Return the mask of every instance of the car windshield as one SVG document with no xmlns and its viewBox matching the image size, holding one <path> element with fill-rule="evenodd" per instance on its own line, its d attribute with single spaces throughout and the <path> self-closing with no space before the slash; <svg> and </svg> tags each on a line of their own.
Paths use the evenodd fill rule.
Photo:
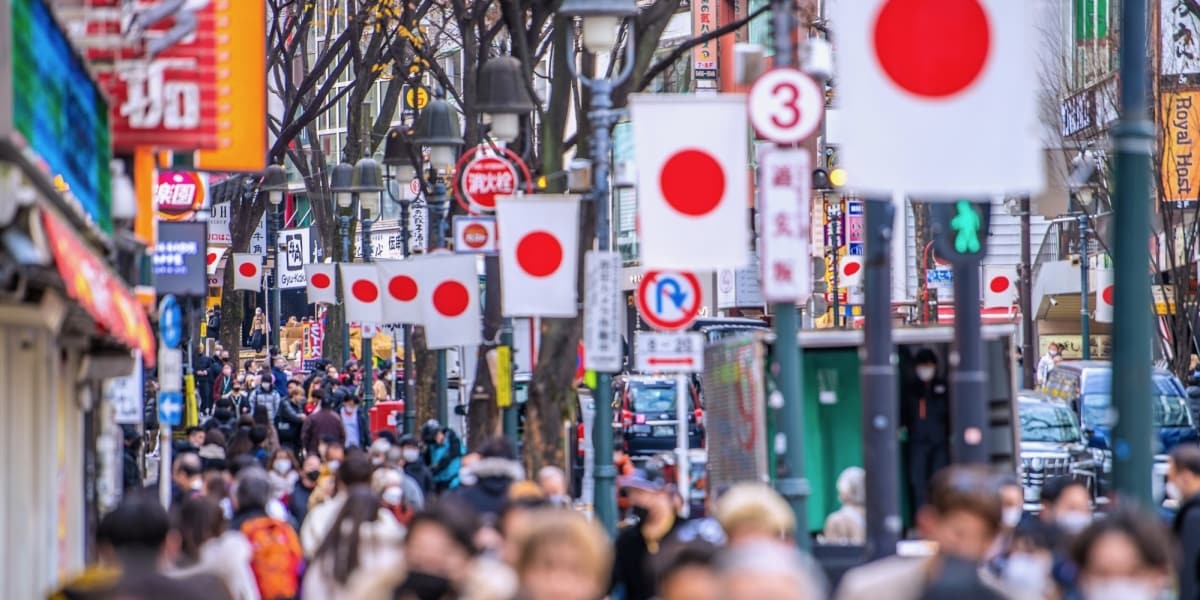
<svg viewBox="0 0 1200 600">
<path fill-rule="evenodd" d="M 670 413 L 673 417 L 675 409 L 675 398 L 676 394 L 675 385 L 669 382 L 655 383 L 631 382 L 628 388 L 630 403 L 630 410 L 635 413 Z"/>
<path fill-rule="evenodd" d="M 1154 427 L 1192 427 L 1192 421 L 1186 401 L 1182 396 L 1174 395 L 1157 395 L 1150 399 L 1154 409 L 1153 422 Z M 1107 394 L 1088 394 L 1083 397 L 1082 412 L 1083 421 L 1090 426 L 1099 426 L 1110 427 L 1114 424 L 1111 412 L 1111 396 Z"/>
<path fill-rule="evenodd" d="M 1065 405 L 1039 402 L 1022 402 L 1019 406 L 1019 414 L 1021 430 L 1021 440 L 1029 442 L 1058 442 L 1067 443 L 1080 441 L 1081 435 L 1070 408 Z"/>
</svg>

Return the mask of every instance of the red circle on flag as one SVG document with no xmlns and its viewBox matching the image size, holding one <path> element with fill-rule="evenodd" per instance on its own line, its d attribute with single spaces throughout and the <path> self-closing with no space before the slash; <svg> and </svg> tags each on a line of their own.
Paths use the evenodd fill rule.
<svg viewBox="0 0 1200 600">
<path fill-rule="evenodd" d="M 545 277 L 554 273 L 562 263 L 563 255 L 563 248 L 555 236 L 545 231 L 535 231 L 526 235 L 518 242 L 516 250 L 517 261 L 521 268 L 534 277 Z"/>
<path fill-rule="evenodd" d="M 722 166 L 710 153 L 698 149 L 684 149 L 668 157 L 662 168 L 659 181 L 661 192 L 667 204 L 677 211 L 688 216 L 704 216 L 716 208 L 724 196 L 726 179 Z"/>
<path fill-rule="evenodd" d="M 388 285 L 389 293 L 396 299 L 405 302 L 409 302 L 415 299 L 417 295 L 418 289 L 416 281 L 411 277 L 407 275 L 398 275 L 390 280 Z"/>
<path fill-rule="evenodd" d="M 992 292 L 997 294 L 1002 293 L 1008 290 L 1010 286 L 1010 281 L 1008 277 L 1000 276 L 998 277 L 994 277 L 989 283 L 989 287 Z"/>
<path fill-rule="evenodd" d="M 978 79 L 988 60 L 991 47 L 991 30 L 987 13 L 979 0 L 942 0 L 934 3 L 923 0 L 889 0 L 879 12 L 874 27 L 874 42 L 876 57 L 883 70 L 896 85 L 915 95 L 930 98 L 943 98 L 963 91 Z"/>
<path fill-rule="evenodd" d="M 239 273 L 244 277 L 253 277 L 257 274 L 258 268 L 254 263 L 250 262 L 246 262 L 241 264 L 238 268 Z"/>
<path fill-rule="evenodd" d="M 206 259 L 208 265 L 212 265 L 217 259 L 217 254 L 215 253 L 208 253 Z"/>
<path fill-rule="evenodd" d="M 368 280 L 360 280 L 354 282 L 351 287 L 351 291 L 354 298 L 361 302 L 368 303 L 374 302 L 378 297 L 379 291 L 376 284 Z"/>
<path fill-rule="evenodd" d="M 856 275 L 861 270 L 862 266 L 860 262 L 856 261 L 848 261 L 844 263 L 842 271 L 844 276 L 851 277 Z"/>
<path fill-rule="evenodd" d="M 1103 290 L 1101 295 L 1103 302 L 1110 305 L 1114 304 L 1115 287 L 1110 285 Z"/>
<path fill-rule="evenodd" d="M 311 283 L 314 288 L 321 289 L 325 289 L 329 287 L 332 282 L 330 277 L 324 273 L 316 273 L 312 276 Z"/>
<path fill-rule="evenodd" d="M 441 283 L 435 288 L 432 299 L 434 307 L 439 313 L 447 317 L 457 317 L 467 310 L 469 302 L 469 296 L 466 287 L 458 281 L 449 280 Z"/>
</svg>

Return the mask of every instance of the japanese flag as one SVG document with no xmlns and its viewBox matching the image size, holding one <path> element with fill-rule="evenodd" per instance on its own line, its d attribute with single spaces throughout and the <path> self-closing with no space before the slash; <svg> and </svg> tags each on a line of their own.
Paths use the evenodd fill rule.
<svg viewBox="0 0 1200 600">
<path fill-rule="evenodd" d="M 838 265 L 839 273 L 838 284 L 839 288 L 851 288 L 859 286 L 862 282 L 864 266 L 863 256 L 845 254 L 839 257 Z"/>
<path fill-rule="evenodd" d="M 375 264 L 364 264 L 342 263 L 338 265 L 341 273 L 341 281 L 346 320 L 360 324 L 377 325 L 383 323 L 381 293 Z"/>
<path fill-rule="evenodd" d="M 538 195 L 502 198 L 497 201 L 497 228 L 500 259 L 503 316 L 573 317 L 577 312 L 577 292 L 579 203 L 577 197 L 557 195 Z"/>
<path fill-rule="evenodd" d="M 983 268 L 984 308 L 1011 308 L 1018 298 L 1017 290 L 1018 276 L 1016 266 L 988 265 Z"/>
<path fill-rule="evenodd" d="M 259 291 L 262 287 L 262 276 L 263 272 L 261 255 L 250 253 L 233 253 L 234 265 L 234 290 L 242 290 Z"/>
<path fill-rule="evenodd" d="M 1114 306 L 1114 297 L 1115 291 L 1113 269 L 1095 269 L 1095 303 L 1094 320 L 1099 323 L 1109 323 L 1113 322 Z"/>
<path fill-rule="evenodd" d="M 376 262 L 383 299 L 383 322 L 391 324 L 396 323 L 418 325 L 423 324 L 419 293 L 422 286 L 420 279 L 422 272 L 418 265 L 426 260 L 422 258 L 412 258 L 401 261 L 393 260 Z"/>
<path fill-rule="evenodd" d="M 206 260 L 206 270 L 208 275 L 215 275 L 222 261 L 227 249 L 223 247 L 210 247 L 207 249 Z"/>
<path fill-rule="evenodd" d="M 1038 114 L 1039 68 L 1034 52 L 1040 39 L 1031 17 L 1032 3 L 1010 0 L 843 0 L 837 3 L 831 20 L 838 44 L 839 72 L 854 75 L 839 79 L 839 157 L 858 191 L 881 192 L 903 191 L 928 196 L 1009 192 L 1031 193 L 1043 189 L 1042 155 Z M 986 141 L 987 151 L 980 151 L 980 141 Z"/>
<path fill-rule="evenodd" d="M 337 304 L 337 297 L 335 285 L 336 281 L 335 264 L 329 263 L 313 263 L 305 265 L 305 274 L 307 286 L 307 298 L 310 303 L 316 303 Z"/>
<path fill-rule="evenodd" d="M 418 262 L 418 279 L 427 346 L 431 349 L 443 349 L 464 346 L 476 346 L 482 343 L 480 306 L 479 301 L 479 279 L 476 269 L 476 258 L 472 255 L 432 255 Z"/>
<path fill-rule="evenodd" d="M 743 267 L 748 263 L 749 235 L 747 229 L 749 187 L 747 145 L 749 138 L 744 97 L 740 95 L 701 95 L 637 94 L 630 97 L 633 142 L 638 175 L 638 212 L 641 261 L 643 269 L 703 270 Z"/>
</svg>

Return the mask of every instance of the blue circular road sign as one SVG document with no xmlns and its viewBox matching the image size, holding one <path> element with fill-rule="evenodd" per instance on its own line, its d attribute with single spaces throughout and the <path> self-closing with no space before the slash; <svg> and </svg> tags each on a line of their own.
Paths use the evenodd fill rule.
<svg viewBox="0 0 1200 600">
<path fill-rule="evenodd" d="M 181 308 L 175 296 L 168 294 L 163 297 L 159 306 L 159 331 L 162 342 L 167 348 L 177 349 L 182 341 L 183 318 Z"/>
</svg>

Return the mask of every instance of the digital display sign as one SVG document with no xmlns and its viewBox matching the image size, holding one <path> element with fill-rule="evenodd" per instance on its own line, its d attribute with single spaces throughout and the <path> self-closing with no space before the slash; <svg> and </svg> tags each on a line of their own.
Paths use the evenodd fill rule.
<svg viewBox="0 0 1200 600">
<path fill-rule="evenodd" d="M 158 227 L 158 238 L 153 257 L 153 269 L 157 294 L 175 294 L 181 296 L 203 296 L 207 294 L 207 233 L 206 224 L 202 222 L 159 222 Z"/>
</svg>

